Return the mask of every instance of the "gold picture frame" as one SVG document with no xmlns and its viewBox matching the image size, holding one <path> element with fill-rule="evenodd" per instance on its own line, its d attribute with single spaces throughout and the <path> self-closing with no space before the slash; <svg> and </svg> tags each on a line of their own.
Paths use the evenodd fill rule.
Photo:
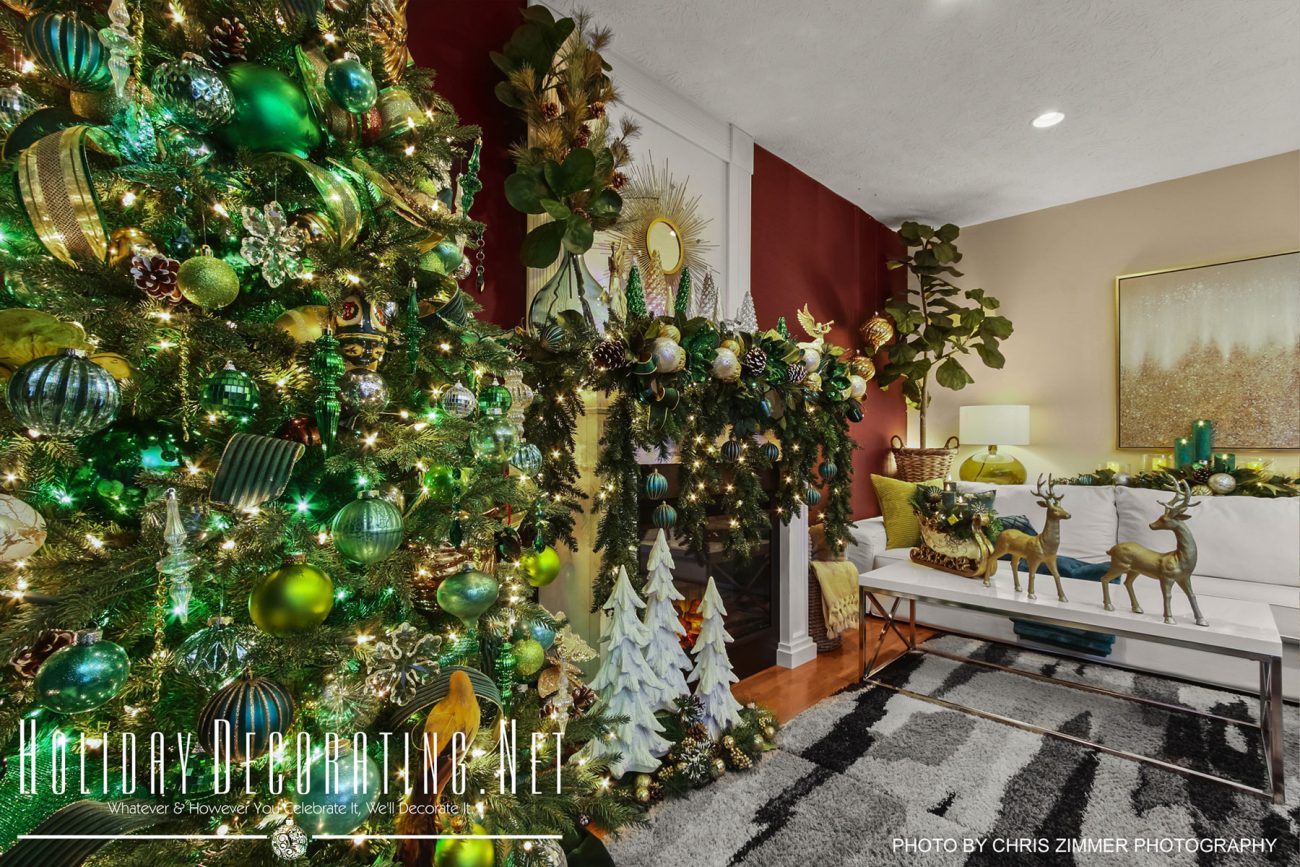
<svg viewBox="0 0 1300 867">
<path fill-rule="evenodd" d="M 1300 249 L 1117 275 L 1114 285 L 1116 344 L 1116 447 L 1120 449 L 1169 449 L 1176 437 L 1186 436 L 1193 419 L 1204 418 L 1215 422 L 1215 449 L 1250 451 L 1300 450 L 1300 343 L 1294 324 L 1300 316 Z"/>
</svg>

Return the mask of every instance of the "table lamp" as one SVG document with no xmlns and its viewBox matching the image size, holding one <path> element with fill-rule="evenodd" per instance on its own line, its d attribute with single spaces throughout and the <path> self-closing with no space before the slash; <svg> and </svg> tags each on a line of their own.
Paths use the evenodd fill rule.
<svg viewBox="0 0 1300 867">
<path fill-rule="evenodd" d="M 998 445 L 1027 445 L 1029 441 L 1029 407 L 1025 405 L 981 405 L 960 407 L 959 434 L 962 443 L 987 444 L 987 451 L 974 454 L 963 462 L 959 471 L 961 480 L 1005 484 L 1023 484 L 1026 480 L 1026 471 L 1022 463 L 1014 457 L 998 453 Z"/>
</svg>

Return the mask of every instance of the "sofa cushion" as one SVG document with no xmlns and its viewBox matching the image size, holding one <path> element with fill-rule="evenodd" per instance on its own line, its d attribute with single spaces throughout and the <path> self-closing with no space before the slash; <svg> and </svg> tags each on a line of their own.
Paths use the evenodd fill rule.
<svg viewBox="0 0 1300 867">
<path fill-rule="evenodd" d="M 1300 498 L 1262 498 L 1245 496 L 1206 497 L 1192 498 L 1200 504 L 1189 510 L 1188 525 L 1196 542 L 1199 557 L 1193 574 L 1279 585 L 1290 588 L 1293 595 L 1300 584 Z M 1139 543 L 1157 551 L 1172 551 L 1177 546 L 1172 531 L 1151 530 L 1148 525 L 1164 513 L 1160 501 L 1168 501 L 1173 494 L 1168 491 L 1119 487 L 1116 491 L 1120 541 Z"/>
<path fill-rule="evenodd" d="M 912 546 L 920 542 L 920 525 L 911 503 L 911 499 L 918 485 L 893 478 L 872 474 L 871 479 L 882 513 L 888 543 L 891 547 Z M 942 487 L 942 480 L 937 479 L 919 483 L 922 485 Z"/>
<path fill-rule="evenodd" d="M 1058 554 L 1089 562 L 1100 562 L 1108 559 L 1105 552 L 1115 544 L 1117 527 L 1114 488 L 1107 486 L 1057 486 L 1057 492 L 1063 496 L 1061 504 L 1072 517 L 1061 523 L 1061 540 Z M 1031 485 L 1004 485 L 995 487 L 997 494 L 995 505 L 997 513 L 1003 515 L 1026 515 L 1035 529 L 1042 531 L 1046 509 L 1037 505 L 1038 498 Z M 973 483 L 959 483 L 959 490 L 974 491 L 985 490 L 990 486 Z"/>
</svg>

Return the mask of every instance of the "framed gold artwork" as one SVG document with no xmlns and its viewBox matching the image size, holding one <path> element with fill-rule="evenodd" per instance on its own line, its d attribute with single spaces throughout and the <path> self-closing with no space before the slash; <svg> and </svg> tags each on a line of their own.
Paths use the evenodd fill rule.
<svg viewBox="0 0 1300 867">
<path fill-rule="evenodd" d="M 1186 434 L 1193 419 L 1213 420 L 1215 448 L 1232 451 L 1300 449 L 1300 250 L 1263 256 L 1119 276 L 1115 282 L 1118 346 L 1117 447 L 1163 449 Z"/>
</svg>

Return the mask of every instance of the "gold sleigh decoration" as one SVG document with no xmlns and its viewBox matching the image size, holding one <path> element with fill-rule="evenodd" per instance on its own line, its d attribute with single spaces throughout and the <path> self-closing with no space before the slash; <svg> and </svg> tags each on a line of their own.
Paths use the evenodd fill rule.
<svg viewBox="0 0 1300 867">
<path fill-rule="evenodd" d="M 997 572 L 997 561 L 993 554 L 993 547 L 984 532 L 986 517 L 981 512 L 971 516 L 972 532 L 970 539 L 960 539 L 947 532 L 941 518 L 919 517 L 922 540 L 922 544 L 911 549 L 910 558 L 915 563 L 965 577 L 982 579 L 985 586 L 990 586 L 990 578 Z"/>
</svg>

